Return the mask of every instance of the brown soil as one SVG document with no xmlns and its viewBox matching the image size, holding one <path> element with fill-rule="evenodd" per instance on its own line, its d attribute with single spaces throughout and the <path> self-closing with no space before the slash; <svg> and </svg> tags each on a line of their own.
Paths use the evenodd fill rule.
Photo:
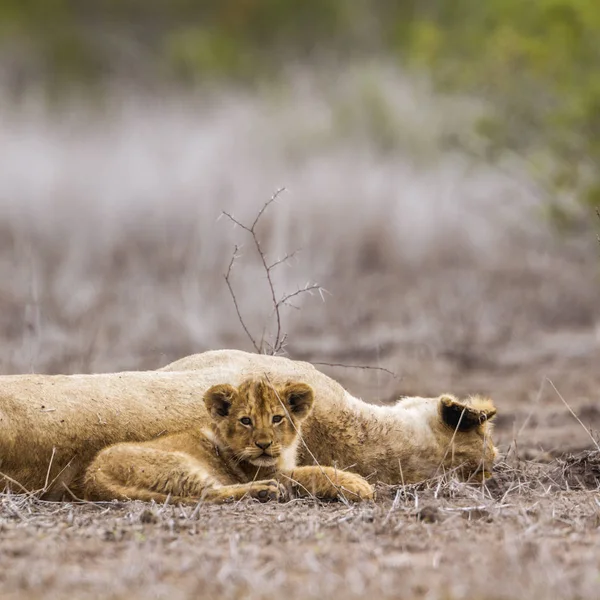
<svg viewBox="0 0 600 600">
<path fill-rule="evenodd" d="M 304 502 L 275 505 L 262 505 L 246 502 L 222 507 L 204 506 L 196 510 L 133 503 L 104 506 L 49 505 L 6 495 L 2 500 L 0 584 L 3 598 L 199 598 L 475 598 L 597 598 L 600 563 L 600 509 L 597 491 L 545 491 L 539 482 L 534 493 L 525 473 L 518 484 L 514 482 L 500 497 L 452 483 L 421 490 L 380 490 L 380 498 L 374 505 L 350 506 Z"/>
</svg>

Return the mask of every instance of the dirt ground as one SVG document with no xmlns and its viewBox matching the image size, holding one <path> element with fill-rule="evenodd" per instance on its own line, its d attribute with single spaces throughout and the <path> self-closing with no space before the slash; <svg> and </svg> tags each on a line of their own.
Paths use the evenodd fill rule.
<svg viewBox="0 0 600 600">
<path fill-rule="evenodd" d="M 11 497 L 2 498 L 1 582 L 3 598 L 265 598 L 366 598 L 597 598 L 600 563 L 600 509 L 597 492 L 530 490 L 525 476 L 500 495 L 464 488 L 455 483 L 424 490 L 380 490 L 380 498 L 374 505 L 350 506 L 304 502 L 264 506 L 247 502 L 223 507 L 203 506 L 196 511 L 168 506 L 145 506 L 140 503 L 100 506 L 46 505 Z"/>
</svg>

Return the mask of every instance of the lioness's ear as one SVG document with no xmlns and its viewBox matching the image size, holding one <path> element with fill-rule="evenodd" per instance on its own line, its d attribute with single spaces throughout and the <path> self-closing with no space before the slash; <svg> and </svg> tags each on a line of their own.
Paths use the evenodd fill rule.
<svg viewBox="0 0 600 600">
<path fill-rule="evenodd" d="M 237 391 L 234 387 L 228 384 L 221 384 L 210 387 L 206 392 L 204 396 L 204 403 L 212 418 L 215 419 L 226 417 L 229 413 L 232 403 Z"/>
<path fill-rule="evenodd" d="M 312 389 L 309 385 L 302 383 L 288 383 L 283 389 L 281 393 L 282 400 L 287 404 L 290 412 L 299 418 L 305 418 L 309 413 L 312 408 L 314 400 L 314 394 Z"/>
<path fill-rule="evenodd" d="M 496 409 L 491 400 L 477 396 L 471 398 L 467 401 L 461 401 L 450 395 L 444 395 L 440 397 L 440 411 L 441 417 L 444 423 L 453 429 L 462 432 L 470 431 L 494 417 L 496 413 Z"/>
</svg>

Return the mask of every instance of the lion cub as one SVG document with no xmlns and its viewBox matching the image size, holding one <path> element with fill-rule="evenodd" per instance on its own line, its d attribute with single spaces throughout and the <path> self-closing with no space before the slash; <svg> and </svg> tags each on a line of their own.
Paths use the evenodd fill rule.
<svg viewBox="0 0 600 600">
<path fill-rule="evenodd" d="M 311 410 L 314 399 L 312 387 L 302 383 L 290 383 L 280 386 L 258 379 L 244 381 L 237 389 L 227 384 L 213 386 L 205 393 L 204 402 L 212 420 L 210 429 L 191 429 L 181 433 L 164 436 L 148 442 L 115 444 L 100 451 L 85 473 L 85 498 L 92 500 L 131 499 L 193 503 L 201 500 L 214 503 L 250 497 L 263 501 L 280 499 L 287 494 L 312 495 L 322 499 L 334 499 L 341 495 L 349 500 L 373 499 L 373 488 L 362 476 L 328 467 L 312 466 L 296 467 L 296 457 L 301 425 Z"/>
</svg>

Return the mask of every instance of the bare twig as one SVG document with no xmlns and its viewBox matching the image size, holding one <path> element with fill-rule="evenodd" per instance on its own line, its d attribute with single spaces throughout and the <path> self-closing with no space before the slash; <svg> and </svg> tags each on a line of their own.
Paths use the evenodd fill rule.
<svg viewBox="0 0 600 600">
<path fill-rule="evenodd" d="M 310 360 L 311 364 L 315 365 L 319 365 L 333 367 L 347 368 L 351 368 L 365 370 L 373 370 L 383 372 L 388 374 L 398 381 L 402 378 L 396 374 L 396 373 L 386 368 L 376 366 L 364 365 L 360 365 L 339 363 L 323 362 L 319 361 L 317 362 Z"/>
<path fill-rule="evenodd" d="M 287 254 L 283 257 L 282 258 L 277 260 L 269 265 L 269 269 L 273 269 L 279 265 L 287 262 L 293 258 L 298 252 L 298 250 L 296 250 L 292 252 Z"/>
<path fill-rule="evenodd" d="M 588 434 L 596 448 L 600 453 L 600 445 L 589 430 L 574 411 L 559 391 L 551 380 L 547 378 L 548 383 L 550 384 L 560 399 L 564 404 L 571 414 Z"/>
<path fill-rule="evenodd" d="M 247 336 L 250 340 L 257 353 L 261 351 L 254 338 L 248 329 L 242 316 L 239 308 L 236 296 L 232 287 L 230 276 L 231 276 L 231 271 L 235 260 L 238 256 L 238 246 L 236 245 L 225 276 L 225 281 L 233 301 L 238 318 Z"/>
<path fill-rule="evenodd" d="M 242 316 L 231 280 L 231 271 L 236 259 L 239 258 L 239 247 L 236 245 L 225 276 L 226 283 L 234 304 L 238 318 L 247 336 L 258 353 L 267 353 L 275 355 L 281 352 L 285 346 L 287 335 L 283 332 L 282 313 L 283 307 L 298 308 L 291 304 L 290 300 L 303 294 L 311 294 L 316 291 L 320 293 L 322 300 L 325 291 L 320 285 L 308 283 L 303 287 L 291 293 L 278 297 L 272 273 L 275 268 L 291 259 L 296 254 L 296 250 L 273 262 L 268 262 L 266 253 L 263 249 L 259 238 L 256 229 L 261 219 L 270 205 L 274 203 L 285 189 L 280 187 L 261 208 L 250 226 L 246 225 L 227 212 L 223 211 L 222 216 L 226 217 L 233 223 L 248 233 L 252 238 L 254 247 L 259 257 L 263 269 L 265 273 L 275 320 L 275 331 L 273 343 L 266 342 L 263 335 L 259 344 L 251 333 Z"/>
<path fill-rule="evenodd" d="M 0 472 L 0 481 L 3 483 L 12 483 L 17 486 L 21 489 L 23 494 L 26 495 L 30 495 L 31 493 L 29 490 L 20 483 L 8 475 L 2 472 Z"/>
<path fill-rule="evenodd" d="M 55 456 L 56 451 L 56 447 L 53 447 L 52 452 L 52 454 L 50 460 L 43 489 L 44 493 L 48 488 L 49 479 L 53 461 Z"/>
<path fill-rule="evenodd" d="M 539 388 L 531 409 L 520 428 L 516 434 L 515 439 L 516 440 L 526 428 L 536 409 L 537 409 L 542 397 L 543 387 L 544 389 L 544 383 L 547 379 L 545 378 L 541 380 Z"/>
<path fill-rule="evenodd" d="M 329 292 L 317 283 L 306 282 L 305 285 L 292 292 L 278 296 L 272 274 L 273 270 L 279 266 L 288 262 L 297 255 L 297 250 L 285 254 L 282 258 L 269 262 L 256 231 L 261 219 L 268 209 L 286 189 L 280 187 L 261 208 L 251 225 L 244 224 L 230 213 L 223 211 L 220 215 L 228 218 L 233 224 L 246 232 L 252 237 L 253 245 L 259 257 L 262 268 L 265 273 L 273 309 L 272 315 L 275 319 L 275 330 L 273 342 L 267 342 L 265 334 L 268 328 L 265 324 L 260 340 L 252 334 L 242 315 L 240 307 L 232 282 L 232 270 L 236 260 L 240 258 L 239 246 L 235 245 L 225 276 L 225 281 L 234 305 L 238 319 L 246 335 L 256 352 L 277 355 L 285 349 L 288 334 L 283 331 L 282 311 L 284 307 L 299 309 L 291 301 L 295 298 L 305 294 L 313 295 L 316 291 L 324 302 L 324 295 Z M 382 367 L 326 362 L 313 362 L 313 364 L 334 367 L 379 371 L 389 374 L 395 379 L 400 379 L 397 374 L 390 370 Z"/>
<path fill-rule="evenodd" d="M 281 299 L 276 302 L 275 306 L 275 310 L 285 305 L 291 306 L 289 304 L 289 300 L 304 293 L 307 293 L 311 295 L 313 291 L 318 291 L 320 295 L 322 300 L 324 300 L 324 293 L 327 291 L 317 284 L 312 284 L 308 283 L 302 288 L 300 288 L 294 292 L 284 295 Z"/>
</svg>

